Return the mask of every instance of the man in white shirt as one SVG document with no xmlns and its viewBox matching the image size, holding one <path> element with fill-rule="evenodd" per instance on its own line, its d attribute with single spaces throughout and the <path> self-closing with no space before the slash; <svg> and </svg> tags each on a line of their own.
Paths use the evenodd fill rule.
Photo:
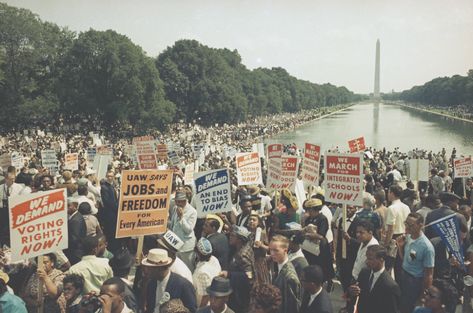
<svg viewBox="0 0 473 313">
<path fill-rule="evenodd" d="M 394 244 L 396 243 L 392 241 L 405 233 L 405 227 L 404 223 L 408 216 L 410 212 L 410 208 L 405 204 L 400 201 L 400 199 L 402 192 L 402 188 L 398 185 L 392 185 L 389 189 L 388 196 L 388 200 L 392 203 L 388 208 L 386 218 L 386 235 L 384 245 L 389 251 Z M 399 258 L 395 259 L 394 257 L 387 257 L 386 264 L 386 268 L 389 272 L 394 266 L 395 277 L 396 275 L 396 280 L 400 277 L 401 273 L 401 262 Z"/>
<path fill-rule="evenodd" d="M 323 288 L 324 275 L 323 271 L 321 267 L 317 265 L 312 265 L 304 268 L 302 273 L 301 280 L 302 285 L 305 291 L 302 302 L 300 313 L 332 313 L 333 311 L 330 296 Z"/>
<path fill-rule="evenodd" d="M 365 220 L 361 220 L 357 225 L 356 230 L 356 235 L 357 239 L 360 243 L 360 246 L 358 250 L 356 259 L 353 267 L 352 274 L 353 277 L 356 281 L 358 278 L 358 276 L 361 270 L 366 267 L 366 252 L 368 247 L 372 245 L 378 244 L 378 242 L 373 235 L 373 230 L 374 232 L 373 226 L 370 222 Z"/>
</svg>

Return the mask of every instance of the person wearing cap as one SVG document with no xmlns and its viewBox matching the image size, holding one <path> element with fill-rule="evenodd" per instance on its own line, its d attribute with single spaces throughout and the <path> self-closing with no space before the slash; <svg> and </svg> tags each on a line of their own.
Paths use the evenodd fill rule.
<svg viewBox="0 0 473 313">
<path fill-rule="evenodd" d="M 228 279 L 220 277 L 214 277 L 209 287 L 206 288 L 206 291 L 209 296 L 210 300 L 210 304 L 197 310 L 197 313 L 234 313 L 234 311 L 227 306 L 230 294 L 232 293 L 232 289 L 230 285 L 230 281 Z"/>
<path fill-rule="evenodd" d="M 185 278 L 191 283 L 193 283 L 192 273 L 185 263 L 176 255 L 178 251 L 184 244 L 184 243 L 176 234 L 169 230 L 164 234 L 159 236 L 157 240 L 157 247 L 163 249 L 167 250 L 170 255 L 174 260 L 174 261 L 170 269 L 173 272 L 180 275 Z"/>
<path fill-rule="evenodd" d="M 194 260 L 194 249 L 196 242 L 194 230 L 197 220 L 197 210 L 189 204 L 187 198 L 186 193 L 182 191 L 177 191 L 175 198 L 175 206 L 172 214 L 170 218 L 170 228 L 184 243 L 177 253 L 177 255 L 187 266 L 191 271 L 195 268 Z"/>
<path fill-rule="evenodd" d="M 221 271 L 221 267 L 218 261 L 212 254 L 212 246 L 209 240 L 203 237 L 202 236 L 197 243 L 195 250 L 197 258 L 197 262 L 195 270 L 193 274 L 193 284 L 196 290 L 197 302 L 200 308 L 207 305 L 209 300 L 209 296 L 205 290 L 211 285 L 212 279 L 218 275 Z"/>
<path fill-rule="evenodd" d="M 87 231 L 87 227 L 84 219 L 81 213 L 78 212 L 78 206 L 77 199 L 70 197 L 68 200 L 68 249 L 64 250 L 64 253 L 68 259 L 71 265 L 78 263 L 81 259 L 83 255 L 82 243 L 82 239 L 86 237 Z"/>
<path fill-rule="evenodd" d="M 325 275 L 325 279 L 330 285 L 331 279 L 335 276 L 332 264 L 332 256 L 329 243 L 326 237 L 330 226 L 329 221 L 325 215 L 321 213 L 323 205 L 322 199 L 312 198 L 303 203 L 304 210 L 309 214 L 305 219 L 303 225 L 305 227 L 312 225 L 316 226 L 316 232 L 311 233 L 306 235 L 309 240 L 319 245 L 319 254 L 317 255 L 306 250 L 304 250 L 304 254 L 307 260 L 310 265 L 318 265 L 323 268 Z"/>
<path fill-rule="evenodd" d="M 229 305 L 236 313 L 246 313 L 249 306 L 249 296 L 252 284 L 254 280 L 255 274 L 254 266 L 255 262 L 254 253 L 250 239 L 251 233 L 244 227 L 233 225 L 232 230 L 229 236 L 229 241 L 230 245 L 233 249 L 234 253 L 232 260 L 229 265 L 228 271 L 223 271 L 218 275 L 221 277 L 228 278 L 234 291 L 230 297 Z"/>
<path fill-rule="evenodd" d="M 181 299 L 187 309 L 194 313 L 197 308 L 197 304 L 194 287 L 186 279 L 179 275 L 171 272 L 170 267 L 174 260 L 169 256 L 167 251 L 163 249 L 151 249 L 146 258 L 142 259 L 143 273 L 145 278 L 149 280 L 146 290 L 146 306 L 143 311 L 146 313 L 159 313 L 161 305 L 165 302 L 177 298 Z"/>
<path fill-rule="evenodd" d="M 0 269 L 0 312 L 9 313 L 27 313 L 27 310 L 24 301 L 20 298 L 13 294 L 8 291 L 7 284 L 9 280 L 9 276 Z"/>
<path fill-rule="evenodd" d="M 223 220 L 217 215 L 213 214 L 208 214 L 204 223 L 202 233 L 202 237 L 206 238 L 211 242 L 212 246 L 212 255 L 217 258 L 223 270 L 227 270 L 230 251 L 229 245 L 228 238 L 222 231 L 224 224 Z"/>
<path fill-rule="evenodd" d="M 456 218 L 459 224 L 460 230 L 463 234 L 468 232 L 467 222 L 464 216 L 457 212 L 459 204 L 460 198 L 457 194 L 447 192 L 443 192 L 438 195 L 442 204 L 440 208 L 433 210 L 427 214 L 424 225 L 428 225 L 433 222 L 437 220 L 452 214 L 456 214 Z M 425 227 L 425 235 L 430 239 L 439 236 L 433 227 Z"/>
</svg>

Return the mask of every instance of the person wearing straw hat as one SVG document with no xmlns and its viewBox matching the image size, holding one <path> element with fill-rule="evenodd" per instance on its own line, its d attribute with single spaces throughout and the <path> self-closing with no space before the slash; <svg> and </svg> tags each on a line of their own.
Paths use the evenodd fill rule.
<svg viewBox="0 0 473 313">
<path fill-rule="evenodd" d="M 185 278 L 191 283 L 193 282 L 192 273 L 185 263 L 180 259 L 177 255 L 178 250 L 185 244 L 176 234 L 169 230 L 168 230 L 162 235 L 158 236 L 157 241 L 157 248 L 161 248 L 167 250 L 170 255 L 169 256 L 175 260 L 171 266 L 171 272 L 178 274 Z"/>
<path fill-rule="evenodd" d="M 233 290 L 230 285 L 230 281 L 228 279 L 220 277 L 215 277 L 212 281 L 210 286 L 206 290 L 210 297 L 210 305 L 199 309 L 196 313 L 233 313 L 235 312 L 226 305 Z"/>
<path fill-rule="evenodd" d="M 147 257 L 142 260 L 143 272 L 145 278 L 149 279 L 146 291 L 146 306 L 143 311 L 146 313 L 159 313 L 161 305 L 167 301 L 177 298 L 181 299 L 184 304 L 192 313 L 196 311 L 197 307 L 195 292 L 194 288 L 190 282 L 181 276 L 172 272 L 170 268 L 174 260 L 168 255 L 168 251 L 161 249 L 151 249 Z"/>
<path fill-rule="evenodd" d="M 203 227 L 202 236 L 208 239 L 212 245 L 212 255 L 217 258 L 223 270 L 227 270 L 230 251 L 228 239 L 226 235 L 222 233 L 222 231 L 224 224 L 223 220 L 217 215 L 213 214 L 208 214 Z"/>
<path fill-rule="evenodd" d="M 175 198 L 175 207 L 171 216 L 170 227 L 169 229 L 173 231 L 184 243 L 177 253 L 179 257 L 188 267 L 192 272 L 195 266 L 194 263 L 194 249 L 196 242 L 196 238 L 194 232 L 194 228 L 197 221 L 197 210 L 189 204 L 187 198 L 186 193 L 182 191 L 177 191 Z"/>
</svg>

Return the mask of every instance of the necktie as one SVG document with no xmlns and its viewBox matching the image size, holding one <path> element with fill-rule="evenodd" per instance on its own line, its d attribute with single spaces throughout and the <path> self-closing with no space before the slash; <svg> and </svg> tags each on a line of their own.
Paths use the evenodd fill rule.
<svg viewBox="0 0 473 313">
<path fill-rule="evenodd" d="M 372 271 L 369 279 L 369 290 L 371 291 L 374 278 L 374 274 Z"/>
</svg>

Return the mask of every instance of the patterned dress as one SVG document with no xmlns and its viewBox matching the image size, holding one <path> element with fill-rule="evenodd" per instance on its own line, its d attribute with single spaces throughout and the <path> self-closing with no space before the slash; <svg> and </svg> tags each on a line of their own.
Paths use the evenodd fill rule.
<svg viewBox="0 0 473 313">
<path fill-rule="evenodd" d="M 25 302 L 29 313 L 37 313 L 37 309 L 40 304 L 37 299 L 38 297 L 39 285 L 40 281 L 38 276 L 35 271 L 28 280 L 23 291 L 23 299 Z M 43 283 L 44 312 L 51 313 L 60 313 L 65 312 L 65 303 L 61 301 L 62 297 L 58 299 L 54 299 L 48 296 L 46 288 Z M 65 276 L 63 272 L 57 269 L 52 269 L 48 276 L 56 286 L 58 289 L 58 293 L 62 293 L 63 285 L 62 281 Z"/>
</svg>

